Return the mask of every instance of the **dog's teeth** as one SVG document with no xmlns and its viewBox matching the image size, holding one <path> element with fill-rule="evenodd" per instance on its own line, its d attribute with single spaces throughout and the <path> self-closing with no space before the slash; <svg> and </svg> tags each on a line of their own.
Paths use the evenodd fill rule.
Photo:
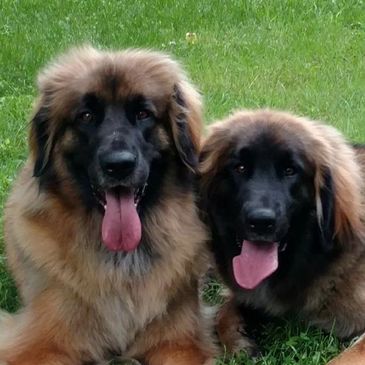
<svg viewBox="0 0 365 365">
<path fill-rule="evenodd" d="M 134 196 L 135 202 L 135 203 L 136 208 L 139 204 L 141 200 L 145 193 L 145 188 L 146 190 L 147 183 L 145 183 L 143 187 L 136 189 Z"/>
</svg>

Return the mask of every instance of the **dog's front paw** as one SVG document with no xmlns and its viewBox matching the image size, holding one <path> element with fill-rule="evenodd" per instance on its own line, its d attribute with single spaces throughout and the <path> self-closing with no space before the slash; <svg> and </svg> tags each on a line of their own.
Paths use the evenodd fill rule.
<svg viewBox="0 0 365 365">
<path fill-rule="evenodd" d="M 262 352 L 257 344 L 254 339 L 250 338 L 247 334 L 245 330 L 245 326 L 243 322 L 241 321 L 238 327 L 239 338 L 237 338 L 236 343 L 236 348 L 233 352 L 233 353 L 237 353 L 240 351 L 245 351 L 249 357 L 256 359 L 262 356 Z"/>
<path fill-rule="evenodd" d="M 241 315 L 232 301 L 229 301 L 223 305 L 219 311 L 218 315 L 217 332 L 220 341 L 227 353 L 236 354 L 243 350 L 250 357 L 256 358 L 261 356 L 260 350 L 254 340 L 248 337 L 245 328 L 245 324 Z"/>
<path fill-rule="evenodd" d="M 253 358 L 257 358 L 261 356 L 261 352 L 258 346 L 254 340 L 247 336 L 245 332 L 243 323 L 239 323 L 238 326 L 234 326 L 233 328 L 227 328 L 227 332 L 223 339 L 221 335 L 219 336 L 223 345 L 228 353 L 233 354 L 237 354 L 240 352 L 244 351 L 249 357 Z"/>
</svg>

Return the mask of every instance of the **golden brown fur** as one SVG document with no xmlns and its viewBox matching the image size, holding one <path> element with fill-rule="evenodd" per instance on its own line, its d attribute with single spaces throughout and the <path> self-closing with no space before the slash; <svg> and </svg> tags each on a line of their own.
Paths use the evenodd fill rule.
<svg viewBox="0 0 365 365">
<path fill-rule="evenodd" d="M 116 95 L 122 100 L 132 93 L 141 93 L 153 100 L 157 115 L 168 113 L 170 126 L 160 126 L 156 132 L 160 143 L 171 149 L 174 144 L 179 149 L 174 122 L 177 113 L 181 113 L 172 102 L 174 87 L 178 86 L 184 98 L 190 136 L 195 149 L 199 149 L 201 122 L 201 105 L 199 96 L 176 63 L 166 56 L 148 51 L 101 52 L 90 47 L 73 50 L 45 69 L 39 76 L 40 97 L 35 113 L 44 107 L 49 110 L 47 147 L 45 152 L 48 160 L 52 152 L 54 168 L 61 182 L 56 189 L 40 189 L 38 179 L 33 176 L 33 170 L 39 147 L 33 125 L 30 134 L 30 155 L 19 175 L 8 200 L 5 211 L 5 239 L 9 265 L 21 295 L 23 307 L 17 314 L 3 317 L 0 328 L 0 362 L 10 365 L 27 365 L 56 364 L 69 365 L 103 363 L 114 355 L 146 361 L 149 365 L 188 364 L 204 364 L 210 362 L 213 350 L 198 295 L 198 280 L 205 267 L 207 258 L 205 243 L 207 236 L 205 228 L 198 218 L 193 192 L 180 190 L 174 184 L 175 170 L 169 171 L 161 183 L 162 197 L 146 217 L 143 225 L 144 239 L 156 250 L 151 259 L 138 250 L 129 254 L 116 266 L 105 248 L 100 246 L 100 214 L 93 212 L 86 214 L 72 179 L 65 165 L 63 154 L 75 141 L 71 132 L 57 137 L 67 115 L 71 113 L 80 95 L 92 91 L 109 101 Z M 118 78 L 119 90 L 113 90 L 112 78 Z"/>
<path fill-rule="evenodd" d="M 365 361 L 365 340 L 364 336 L 361 336 L 359 340 L 354 343 L 349 349 L 347 349 L 337 357 L 328 363 L 328 365 L 363 365 Z"/>
<path fill-rule="evenodd" d="M 269 110 L 237 112 L 225 120 L 215 123 L 211 128 L 202 150 L 200 171 L 203 196 L 209 190 L 232 152 L 239 142 L 254 140 L 263 128 L 270 127 L 271 138 L 282 146 L 293 144 L 302 149 L 314 170 L 313 182 L 315 191 L 318 222 L 322 220 L 322 209 L 320 191 L 324 183 L 324 172 L 330 170 L 333 179 L 334 191 L 334 216 L 337 257 L 330 262 L 327 270 L 317 276 L 309 286 L 298 291 L 302 299 L 299 306 L 291 306 L 291 297 L 276 296 L 275 289 L 265 282 L 254 289 L 240 293 L 239 289 L 235 290 L 230 302 L 247 305 L 251 308 L 258 308 L 273 316 L 282 315 L 288 312 L 294 312 L 309 323 L 329 331 L 333 330 L 340 337 L 347 337 L 361 333 L 365 328 L 365 250 L 364 227 L 365 212 L 363 202 L 364 192 L 364 175 L 365 169 L 363 149 L 350 146 L 339 132 L 330 126 L 286 113 Z M 235 342 L 240 340 L 237 306 L 227 304 L 219 319 L 220 332 L 233 334 L 226 344 L 229 348 L 235 348 Z M 237 319 L 232 325 L 232 318 Z M 284 277 L 282 286 L 286 282 Z"/>
</svg>

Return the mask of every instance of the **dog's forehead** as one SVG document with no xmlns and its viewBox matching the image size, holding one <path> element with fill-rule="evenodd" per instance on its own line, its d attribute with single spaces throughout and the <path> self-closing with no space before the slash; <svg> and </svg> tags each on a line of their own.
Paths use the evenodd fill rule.
<svg viewBox="0 0 365 365">
<path fill-rule="evenodd" d="M 239 127 L 234 137 L 235 141 L 234 146 L 235 153 L 239 153 L 242 150 L 247 149 L 254 150 L 258 152 L 267 153 L 277 152 L 286 153 L 304 153 L 307 140 L 305 134 L 300 128 L 289 121 L 272 120 L 261 117 L 248 122 L 244 120 L 238 121 Z"/>
<path fill-rule="evenodd" d="M 169 101 L 174 91 L 174 86 L 178 81 L 178 75 L 166 64 L 157 62 L 157 59 L 141 62 L 144 60 L 134 60 L 122 57 L 118 59 L 109 60 L 85 71 L 83 75 L 74 75 L 76 76 L 72 83 L 74 90 L 78 93 L 80 97 L 87 94 L 92 94 L 102 99 L 106 102 L 115 103 L 124 103 L 136 97 L 142 97 L 154 104 L 157 111 L 162 111 L 166 106 L 166 102 Z"/>
<path fill-rule="evenodd" d="M 130 74 L 120 71 L 118 72 L 100 72 L 95 79 L 95 81 L 88 85 L 86 92 L 90 93 L 91 92 L 108 102 L 121 102 L 123 103 L 137 97 L 142 97 L 156 104 L 156 107 L 161 107 L 165 100 L 169 99 L 173 92 L 173 87 L 171 87 L 165 83 L 150 77 L 149 75 L 141 75 L 136 72 Z"/>
<path fill-rule="evenodd" d="M 87 48 L 75 49 L 48 66 L 39 74 L 38 85 L 42 101 L 48 104 L 54 120 L 58 120 L 60 116 L 72 113 L 83 100 L 84 95 L 92 94 L 102 99 L 107 103 L 112 102 L 113 104 L 124 103 L 135 96 L 141 96 L 153 104 L 156 115 L 161 115 L 166 111 L 177 86 L 185 81 L 185 74 L 177 62 L 166 55 L 146 50 L 129 50 L 118 52 L 105 52 Z"/>
</svg>

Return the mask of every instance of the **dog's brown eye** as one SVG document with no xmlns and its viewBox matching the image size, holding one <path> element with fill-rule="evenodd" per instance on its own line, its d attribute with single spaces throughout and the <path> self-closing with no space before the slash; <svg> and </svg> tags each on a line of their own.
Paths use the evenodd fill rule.
<svg viewBox="0 0 365 365">
<path fill-rule="evenodd" d="M 285 176 L 293 176 L 296 172 L 295 168 L 290 166 L 289 166 L 285 168 L 284 171 Z"/>
<path fill-rule="evenodd" d="M 83 113 L 79 116 L 79 120 L 85 123 L 90 123 L 93 119 L 93 114 L 89 112 L 85 112 Z"/>
<path fill-rule="evenodd" d="M 246 171 L 246 169 L 244 165 L 241 164 L 237 166 L 236 167 L 235 169 L 237 173 L 242 174 Z"/>
<path fill-rule="evenodd" d="M 148 118 L 150 115 L 149 111 L 145 110 L 141 110 L 136 113 L 136 119 L 138 120 L 142 120 Z"/>
</svg>

